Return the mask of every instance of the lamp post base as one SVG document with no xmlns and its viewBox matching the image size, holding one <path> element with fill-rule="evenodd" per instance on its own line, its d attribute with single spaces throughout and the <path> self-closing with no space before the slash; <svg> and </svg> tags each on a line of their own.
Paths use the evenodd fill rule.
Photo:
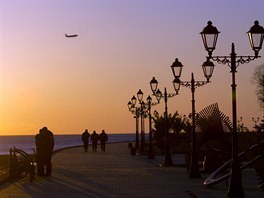
<svg viewBox="0 0 264 198">
<path fill-rule="evenodd" d="M 190 163 L 189 178 L 201 178 L 201 176 L 198 163 L 196 157 L 193 157 L 192 155 Z"/>
<path fill-rule="evenodd" d="M 229 198 L 235 198 L 240 197 L 238 198 L 243 198 L 245 197 L 243 189 L 242 180 L 242 178 L 239 164 L 237 158 L 233 159 L 231 170 L 230 179 L 229 188 L 227 193 L 228 197 Z"/>
</svg>

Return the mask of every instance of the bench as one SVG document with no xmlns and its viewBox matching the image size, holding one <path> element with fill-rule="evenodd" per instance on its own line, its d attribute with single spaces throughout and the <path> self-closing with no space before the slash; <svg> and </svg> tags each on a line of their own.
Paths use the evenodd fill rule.
<svg viewBox="0 0 264 198">
<path fill-rule="evenodd" d="M 10 148 L 10 161 L 9 165 L 10 179 L 21 179 L 29 175 L 29 181 L 32 182 L 35 177 L 35 172 L 36 164 L 32 159 L 29 154 L 28 154 L 22 150 L 21 150 L 14 147 L 12 148 Z"/>
</svg>

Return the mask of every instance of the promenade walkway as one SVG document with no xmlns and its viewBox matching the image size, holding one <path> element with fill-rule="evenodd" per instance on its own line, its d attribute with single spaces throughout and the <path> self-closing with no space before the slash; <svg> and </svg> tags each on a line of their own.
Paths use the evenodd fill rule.
<svg viewBox="0 0 264 198">
<path fill-rule="evenodd" d="M 100 151 L 93 153 L 90 146 L 87 153 L 83 152 L 83 148 L 80 147 L 62 150 L 53 156 L 53 173 L 51 177 L 37 177 L 31 184 L 26 177 L 24 180 L 10 181 L 0 186 L 0 198 L 45 198 L 106 198 L 110 197 L 125 198 L 145 198 L 143 197 L 160 198 L 185 198 L 196 197 L 189 194 L 194 193 L 199 198 L 222 198 L 226 197 L 227 188 L 224 182 L 217 185 L 213 188 L 206 188 L 202 186 L 203 179 L 189 179 L 185 168 L 181 166 L 169 167 L 160 167 L 156 165 L 164 159 L 159 157 L 151 162 L 143 157 L 130 155 L 127 143 L 117 143 L 115 144 L 107 144 L 105 153 Z M 243 173 L 243 183 L 246 197 L 251 198 L 260 198 L 264 197 L 264 192 L 257 187 L 257 180 L 253 169 L 246 169 Z"/>
</svg>

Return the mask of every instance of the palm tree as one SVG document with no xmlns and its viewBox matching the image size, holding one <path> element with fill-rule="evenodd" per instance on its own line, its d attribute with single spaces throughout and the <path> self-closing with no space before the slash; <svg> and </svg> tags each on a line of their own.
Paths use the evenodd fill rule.
<svg viewBox="0 0 264 198">
<path fill-rule="evenodd" d="M 168 117 L 168 126 L 170 138 L 170 143 L 172 150 L 178 150 L 180 149 L 176 149 L 176 147 L 181 147 L 180 150 L 185 150 L 182 148 L 189 144 L 189 140 L 188 140 L 191 129 L 190 119 L 186 116 L 184 115 L 180 115 L 177 111 L 173 114 L 169 114 Z M 154 122 L 154 126 L 153 133 L 154 131 L 154 136 L 153 138 L 155 142 L 157 147 L 162 151 L 166 150 L 165 149 L 165 139 L 166 135 L 165 126 L 165 116 L 161 114 L 161 115 L 157 112 L 155 112 L 153 118 Z"/>
</svg>

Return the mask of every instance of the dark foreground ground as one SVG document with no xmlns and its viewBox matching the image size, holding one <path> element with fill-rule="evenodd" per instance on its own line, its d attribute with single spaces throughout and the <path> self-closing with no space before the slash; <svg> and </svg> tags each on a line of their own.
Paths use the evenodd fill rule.
<svg viewBox="0 0 264 198">
<path fill-rule="evenodd" d="M 90 146 L 87 153 L 83 152 L 82 147 L 67 149 L 60 151 L 53 156 L 53 175 L 50 177 L 37 177 L 34 181 L 30 183 L 27 178 L 15 181 L 9 181 L 0 185 L 0 197 L 4 198 L 80 198 L 84 197 L 95 198 L 120 197 L 124 198 L 159 197 L 188 198 L 192 197 L 205 198 L 222 198 L 226 197 L 227 188 L 225 182 L 216 185 L 212 188 L 206 188 L 202 185 L 205 175 L 200 179 L 189 179 L 186 170 L 183 166 L 165 167 L 157 166 L 163 161 L 163 157 L 156 157 L 155 160 L 150 161 L 143 157 L 136 155 L 130 155 L 127 143 L 118 143 L 116 144 L 108 144 L 105 153 L 100 151 L 93 153 Z M 243 184 L 246 197 L 251 198 L 260 198 L 264 197 L 264 192 L 257 187 L 258 183 L 254 169 L 247 169 L 243 171 Z M 182 162 L 181 155 L 173 156 L 175 164 L 179 164 Z M 195 193 L 195 197 L 190 195 Z"/>
</svg>

